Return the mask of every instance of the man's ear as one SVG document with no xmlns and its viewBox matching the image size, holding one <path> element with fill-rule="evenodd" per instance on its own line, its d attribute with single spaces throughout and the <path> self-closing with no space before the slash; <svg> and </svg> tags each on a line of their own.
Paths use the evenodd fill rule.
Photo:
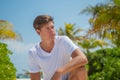
<svg viewBox="0 0 120 80">
<path fill-rule="evenodd" d="M 37 34 L 40 35 L 40 30 L 38 29 L 36 29 Z"/>
</svg>

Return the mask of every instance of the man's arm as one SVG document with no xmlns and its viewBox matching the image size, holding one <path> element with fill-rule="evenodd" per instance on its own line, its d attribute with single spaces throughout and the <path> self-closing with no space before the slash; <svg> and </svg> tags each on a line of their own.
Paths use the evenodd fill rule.
<svg viewBox="0 0 120 80">
<path fill-rule="evenodd" d="M 57 70 L 53 76 L 51 80 L 60 80 L 60 77 L 65 74 L 72 71 L 73 70 L 79 67 L 83 66 L 88 63 L 88 61 L 84 53 L 79 50 L 81 49 L 78 49 L 74 50 L 71 56 L 72 56 L 72 59 L 69 63 L 62 67 Z"/>
<path fill-rule="evenodd" d="M 82 51 L 79 51 L 81 50 L 77 48 L 77 49 L 73 51 L 72 55 L 72 59 L 69 63 L 62 67 L 57 70 L 63 73 L 61 74 L 65 74 L 72 71 L 73 70 L 79 67 L 83 66 L 88 63 L 88 61 L 85 55 Z"/>
<path fill-rule="evenodd" d="M 33 80 L 41 80 L 41 76 L 40 78 L 41 74 L 42 73 L 38 72 L 36 73 L 30 73 L 30 79 Z"/>
</svg>

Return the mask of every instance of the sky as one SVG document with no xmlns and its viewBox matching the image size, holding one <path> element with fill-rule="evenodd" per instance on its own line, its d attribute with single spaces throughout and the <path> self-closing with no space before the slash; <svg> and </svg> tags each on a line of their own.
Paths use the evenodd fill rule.
<svg viewBox="0 0 120 80">
<path fill-rule="evenodd" d="M 8 48 L 14 53 L 10 56 L 12 62 L 16 68 L 17 69 L 17 73 L 22 73 L 25 71 L 23 70 L 28 70 L 28 50 L 33 46 L 40 41 L 40 38 L 36 33 L 33 27 L 33 22 L 36 16 L 40 15 L 45 14 L 51 15 L 54 19 L 54 23 L 56 31 L 61 27 L 64 28 L 64 24 L 67 23 L 76 24 L 75 26 L 79 28 L 85 29 L 85 30 L 89 28 L 90 27 L 88 19 L 92 16 L 89 14 L 80 14 L 81 11 L 87 7 L 91 6 L 95 6 L 96 4 L 103 3 L 107 2 L 109 0 L 0 0 L 0 20 L 5 20 L 13 24 L 14 31 L 18 33 L 22 36 L 23 40 L 22 42 L 13 40 L 5 40 L 1 42 L 6 42 L 4 43 L 8 44 Z"/>
</svg>

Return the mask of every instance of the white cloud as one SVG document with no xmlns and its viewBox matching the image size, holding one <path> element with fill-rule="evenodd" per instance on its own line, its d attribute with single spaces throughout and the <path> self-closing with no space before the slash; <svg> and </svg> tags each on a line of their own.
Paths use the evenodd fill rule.
<svg viewBox="0 0 120 80">
<path fill-rule="evenodd" d="M 14 53 L 24 53 L 28 52 L 28 51 L 31 47 L 35 45 L 35 43 L 25 44 L 24 42 L 20 42 L 15 40 L 3 40 L 1 41 L 7 44 L 9 49 Z"/>
</svg>

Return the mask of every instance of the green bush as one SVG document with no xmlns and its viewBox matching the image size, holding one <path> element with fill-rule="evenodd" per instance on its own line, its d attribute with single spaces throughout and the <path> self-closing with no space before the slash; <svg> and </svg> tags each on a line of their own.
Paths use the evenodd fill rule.
<svg viewBox="0 0 120 80">
<path fill-rule="evenodd" d="M 13 53 L 11 51 L 7 49 L 7 44 L 1 43 L 0 44 L 0 80 L 16 80 L 16 70 L 14 66 L 11 62 L 9 56 L 9 55 Z"/>
<path fill-rule="evenodd" d="M 88 53 L 87 56 L 89 61 L 88 66 L 88 70 L 89 80 L 120 80 L 120 48 L 114 48 L 110 49 L 112 48 L 106 48 L 108 49 L 103 49 L 95 51 L 96 52 Z"/>
</svg>

